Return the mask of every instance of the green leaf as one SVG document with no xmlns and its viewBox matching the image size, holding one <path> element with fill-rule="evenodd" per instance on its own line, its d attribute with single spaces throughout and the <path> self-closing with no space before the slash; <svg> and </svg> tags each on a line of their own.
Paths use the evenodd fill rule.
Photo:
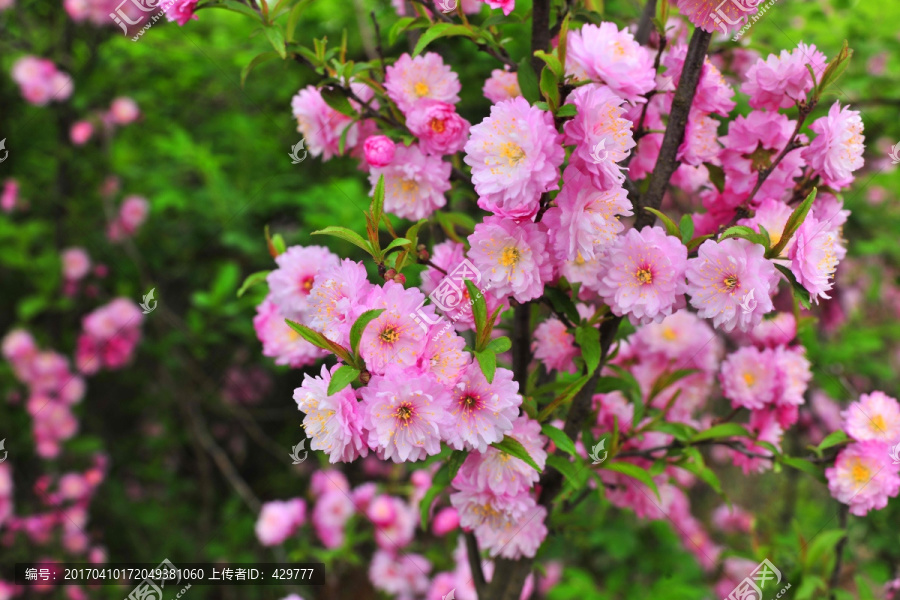
<svg viewBox="0 0 900 600">
<path fill-rule="evenodd" d="M 790 284 L 795 297 L 796 297 L 803 308 L 809 310 L 811 306 L 810 296 L 808 291 L 799 283 L 791 270 L 786 266 L 773 262 L 774 266 L 785 276 Z"/>
<path fill-rule="evenodd" d="M 720 166 L 708 163 L 704 163 L 709 173 L 711 181 L 720 193 L 724 190 L 725 177 L 723 168 Z"/>
<path fill-rule="evenodd" d="M 243 87 L 250 72 L 257 66 L 262 63 L 274 58 L 280 55 L 276 52 L 268 51 L 260 54 L 253 58 L 250 63 L 243 68 L 241 72 L 241 86 Z"/>
<path fill-rule="evenodd" d="M 396 43 L 401 33 L 408 29 L 412 23 L 418 19 L 423 21 L 424 19 L 420 17 L 402 17 L 395 22 L 388 33 L 388 43 L 392 46 Z"/>
<path fill-rule="evenodd" d="M 811 192 L 807 197 L 792 213 L 789 217 L 786 223 L 779 242 L 766 254 L 766 258 L 774 258 L 779 256 L 802 223 L 808 214 L 817 194 L 817 188 L 813 188 Z"/>
<path fill-rule="evenodd" d="M 443 490 L 447 488 L 455 477 L 460 467 L 468 454 L 468 452 L 456 450 L 452 452 L 446 462 L 442 464 L 432 479 L 432 485 L 421 500 L 420 507 L 421 523 L 423 527 L 430 522 L 429 515 L 431 506 L 434 500 Z"/>
<path fill-rule="evenodd" d="M 296 4 L 295 4 L 291 10 L 286 27 L 286 40 L 289 44 L 294 41 L 294 34 L 301 15 L 306 6 L 310 4 L 313 0 L 301 0 Z"/>
<path fill-rule="evenodd" d="M 394 248 L 405 247 L 409 246 L 411 243 L 411 241 L 405 238 L 397 238 L 392 240 L 388 246 L 384 249 L 384 253 L 386 253 Z"/>
<path fill-rule="evenodd" d="M 689 251 L 692 251 L 699 246 L 705 241 L 713 238 L 715 234 L 707 234 L 693 239 L 685 245 Z"/>
<path fill-rule="evenodd" d="M 607 462 L 603 464 L 603 468 L 621 473 L 643 483 L 652 490 L 659 500 L 660 497 L 659 492 L 656 484 L 650 475 L 647 471 L 631 463 L 625 462 Z"/>
<path fill-rule="evenodd" d="M 570 384 L 563 393 L 552 400 L 548 405 L 543 408 L 539 414 L 538 419 L 541 422 L 545 421 L 553 412 L 557 408 L 563 404 L 568 402 L 585 386 L 593 375 L 586 374 Z"/>
<path fill-rule="evenodd" d="M 558 448 L 564 452 L 573 456 L 577 455 L 575 444 L 574 442 L 565 432 L 554 426 L 549 424 L 544 424 L 542 427 L 542 433 L 554 442 Z"/>
<path fill-rule="evenodd" d="M 287 325 L 307 341 L 312 344 L 333 353 L 347 363 L 352 363 L 350 354 L 346 348 L 328 339 L 320 333 L 304 325 L 295 322 L 285 318 Z"/>
<path fill-rule="evenodd" d="M 351 105 L 347 96 L 341 88 L 333 86 L 327 86 L 320 89 L 321 95 L 327 105 L 336 111 L 342 114 L 354 118 L 358 118 L 358 114 Z"/>
<path fill-rule="evenodd" d="M 846 536 L 846 531 L 842 529 L 835 529 L 818 533 L 808 545 L 806 549 L 804 560 L 805 570 L 810 570 L 818 566 L 830 564 L 835 558 L 834 554 L 835 548 L 839 541 Z"/>
<path fill-rule="evenodd" d="M 492 446 L 505 453 L 521 460 L 540 473 L 541 469 L 528 453 L 522 444 L 514 438 L 509 436 L 504 436 L 503 440 L 493 443 Z"/>
<path fill-rule="evenodd" d="M 701 431 L 690 440 L 694 443 L 704 440 L 731 437 L 752 437 L 749 433 L 743 426 L 733 423 L 723 423 Z"/>
<path fill-rule="evenodd" d="M 850 439 L 845 432 L 838 430 L 828 435 L 815 449 L 821 457 L 821 451 L 846 442 Z"/>
<path fill-rule="evenodd" d="M 331 396 L 342 390 L 356 380 L 360 374 L 361 371 L 348 365 L 341 365 L 334 374 L 333 374 L 328 386 L 327 395 Z"/>
<path fill-rule="evenodd" d="M 524 57 L 518 65 L 517 71 L 517 75 L 519 86 L 525 99 L 532 104 L 538 101 L 541 96 L 540 88 L 537 75 L 531 65 L 529 57 Z"/>
<path fill-rule="evenodd" d="M 380 224 L 383 211 L 385 191 L 384 182 L 384 175 L 380 174 L 373 192 L 373 199 L 370 206 L 370 210 L 376 227 Z"/>
<path fill-rule="evenodd" d="M 658 210 L 650 207 L 644 207 L 645 210 L 653 214 L 662 221 L 665 227 L 667 234 L 681 239 L 681 234 L 678 227 L 671 218 Z"/>
<path fill-rule="evenodd" d="M 855 578 L 856 587 L 857 587 L 858 600 L 877 600 L 869 585 L 861 575 L 857 575 Z"/>
<path fill-rule="evenodd" d="M 599 330 L 595 327 L 588 325 L 583 325 L 576 328 L 575 333 L 576 342 L 581 349 L 583 358 L 588 369 L 588 373 L 593 373 L 599 365 L 601 357 L 600 334 Z"/>
<path fill-rule="evenodd" d="M 722 495 L 722 488 L 721 483 L 718 477 L 709 467 L 702 463 L 702 457 L 700 463 L 687 460 L 676 463 L 679 467 L 698 476 L 705 482 L 718 494 Z M 699 452 L 696 453 L 699 457 Z"/>
<path fill-rule="evenodd" d="M 827 66 L 819 84 L 818 91 L 819 96 L 838 80 L 849 65 L 849 61 L 853 54 L 853 50 L 849 48 L 846 40 L 844 40 L 842 48 L 838 54 Z"/>
<path fill-rule="evenodd" d="M 787 456 L 783 456 L 779 459 L 782 463 L 795 469 L 805 472 L 809 474 L 822 483 L 826 482 L 822 469 L 805 459 Z"/>
<path fill-rule="evenodd" d="M 207 8 L 222 8 L 234 12 L 240 13 L 250 17 L 257 21 L 261 21 L 261 15 L 245 4 L 243 4 L 234 0 L 221 0 L 218 4 L 207 4 Z"/>
<path fill-rule="evenodd" d="M 741 226 L 739 225 L 730 227 L 723 232 L 719 239 L 719 241 L 731 238 L 741 238 L 763 246 L 768 250 L 768 246 L 766 244 L 767 237 L 746 226 Z"/>
<path fill-rule="evenodd" d="M 565 73 L 562 64 L 557 56 L 547 53 L 542 50 L 538 50 L 533 55 L 544 61 L 551 70 L 557 79 L 560 80 L 564 77 Z"/>
<path fill-rule="evenodd" d="M 342 239 L 351 243 L 364 250 L 371 255 L 373 255 L 373 250 L 370 243 L 362 238 L 360 235 L 345 227 L 329 226 L 320 230 L 312 232 L 312 235 L 330 235 Z"/>
<path fill-rule="evenodd" d="M 492 349 L 486 349 L 474 352 L 475 356 L 488 383 L 492 384 L 496 369 L 496 355 Z"/>
<path fill-rule="evenodd" d="M 559 107 L 559 108 L 556 112 L 556 117 L 573 117 L 577 115 L 577 109 L 573 103 L 566 103 Z"/>
<path fill-rule="evenodd" d="M 470 233 L 474 231 L 475 223 L 471 217 L 463 213 L 438 211 L 433 214 L 437 219 L 438 223 L 447 235 L 453 240 L 460 243 L 465 243 L 466 237 L 460 236 L 456 231 L 456 227 L 460 227 Z"/>
<path fill-rule="evenodd" d="M 496 354 L 500 354 L 507 351 L 511 348 L 511 342 L 509 338 L 505 336 L 501 336 L 493 339 L 488 343 L 487 348 L 493 350 Z"/>
<path fill-rule="evenodd" d="M 581 487 L 585 482 L 589 472 L 582 469 L 578 469 L 576 465 L 567 458 L 552 454 L 547 456 L 546 460 L 546 464 L 560 472 L 574 487 Z"/>
<path fill-rule="evenodd" d="M 372 309 L 361 314 L 354 323 L 351 328 L 349 340 L 350 340 L 351 350 L 354 356 L 358 356 L 361 337 L 365 329 L 371 322 L 379 317 L 386 309 Z"/>
<path fill-rule="evenodd" d="M 692 215 L 686 214 L 681 217 L 680 223 L 681 239 L 683 244 L 687 244 L 692 239 L 695 227 L 694 226 Z"/>
<path fill-rule="evenodd" d="M 476 37 L 476 33 L 471 29 L 465 25 L 442 22 L 433 25 L 426 30 L 420 37 L 413 51 L 413 56 L 417 56 L 433 41 L 441 37 L 462 36 L 472 38 Z"/>
<path fill-rule="evenodd" d="M 698 369 L 678 369 L 671 372 L 666 372 L 661 375 L 655 380 L 648 396 L 648 401 L 652 401 L 655 397 L 667 388 L 684 378 L 698 372 Z"/>
<path fill-rule="evenodd" d="M 273 26 L 266 27 L 264 31 L 267 38 L 275 49 L 275 50 L 282 59 L 286 59 L 287 55 L 285 45 L 284 36 L 280 29 L 277 25 L 271 25 Z"/>
<path fill-rule="evenodd" d="M 697 434 L 697 430 L 690 426 L 682 423 L 661 421 L 654 424 L 647 429 L 650 431 L 658 431 L 672 435 L 676 440 L 684 442 L 689 441 L 693 436 Z"/>
<path fill-rule="evenodd" d="M 237 292 L 237 297 L 242 297 L 245 292 L 251 287 L 266 280 L 267 275 L 272 271 L 260 271 L 252 274 L 247 277 Z"/>
<path fill-rule="evenodd" d="M 581 319 L 577 311 L 576 306 L 569 295 L 556 287 L 548 286 L 545 289 L 545 293 L 554 309 L 558 312 L 565 314 L 570 321 L 577 324 Z"/>
<path fill-rule="evenodd" d="M 554 112 L 558 108 L 560 101 L 558 78 L 550 68 L 546 67 L 541 71 L 540 88 L 542 95 L 548 103 L 550 110 Z"/>
</svg>

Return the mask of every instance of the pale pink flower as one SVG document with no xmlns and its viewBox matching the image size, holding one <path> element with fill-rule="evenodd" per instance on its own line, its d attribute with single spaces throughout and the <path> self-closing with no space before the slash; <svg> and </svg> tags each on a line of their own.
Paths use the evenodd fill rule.
<svg viewBox="0 0 900 600">
<path fill-rule="evenodd" d="M 685 137 L 678 151 L 676 158 L 687 165 L 698 166 L 704 163 L 719 164 L 718 155 L 721 148 L 718 141 L 718 131 L 719 121 L 697 111 L 691 111 L 685 131 Z"/>
<path fill-rule="evenodd" d="M 419 138 L 419 147 L 425 154 L 443 155 L 456 153 L 463 149 L 467 139 L 470 123 L 457 114 L 453 105 L 437 100 L 423 99 L 416 104 L 415 109 L 408 114 L 406 124 L 411 133 Z"/>
<path fill-rule="evenodd" d="M 379 547 L 386 550 L 395 551 L 408 546 L 413 540 L 418 519 L 417 514 L 402 499 L 392 496 L 380 496 L 374 500 L 367 514 L 370 518 L 374 515 L 379 520 L 372 519 L 375 529 L 375 541 Z"/>
<path fill-rule="evenodd" d="M 586 24 L 580 30 L 570 31 L 567 39 L 566 72 L 580 79 L 590 79 L 599 83 L 604 83 L 611 88 L 614 93 L 627 100 L 634 102 L 640 102 L 643 95 L 655 88 L 655 71 L 653 67 L 654 58 L 652 53 L 635 41 L 633 35 L 627 30 L 619 30 L 614 23 L 604 22 L 599 25 Z"/>
<path fill-rule="evenodd" d="M 67 74 L 58 70 L 56 66 L 52 61 L 29 55 L 20 58 L 13 64 L 11 72 L 12 79 L 20 86 L 20 90 L 25 100 L 34 105 L 42 106 L 52 101 L 63 101 L 69 98 L 73 91 L 73 85 L 71 77 Z"/>
<path fill-rule="evenodd" d="M 761 201 L 756 209 L 753 217 L 738 220 L 736 224 L 750 227 L 760 233 L 760 224 L 768 232 L 772 245 L 778 244 L 781 238 L 786 224 L 793 211 L 791 207 L 779 200 L 769 198 Z M 786 256 L 788 252 L 795 242 L 793 237 L 779 256 Z"/>
<path fill-rule="evenodd" d="M 796 336 L 797 329 L 795 317 L 790 313 L 784 312 L 780 312 L 770 319 L 764 319 L 754 328 L 748 334 L 748 339 L 754 344 L 760 347 L 774 347 L 790 343 Z"/>
<path fill-rule="evenodd" d="M 441 432 L 450 424 L 450 397 L 446 388 L 428 376 L 424 376 L 412 371 L 404 371 L 391 366 L 383 376 L 373 376 L 368 385 L 361 390 L 364 403 L 364 426 L 368 433 L 369 447 L 377 452 L 380 458 L 396 462 L 417 461 L 440 452 Z"/>
<path fill-rule="evenodd" d="M 277 305 L 267 297 L 257 308 L 257 314 L 253 320 L 254 329 L 263 346 L 263 355 L 275 359 L 276 364 L 289 365 L 296 368 L 313 364 L 318 360 L 326 356 L 326 352 L 302 338 L 298 333 L 286 324 L 284 315 L 280 312 Z"/>
<path fill-rule="evenodd" d="M 418 361 L 418 367 L 424 372 L 429 373 L 440 383 L 447 386 L 453 386 L 465 371 L 471 358 L 470 354 L 464 350 L 466 344 L 465 339 L 460 336 L 447 324 L 439 324 L 430 327 L 426 344 Z"/>
<path fill-rule="evenodd" d="M 885 507 L 889 498 L 896 497 L 900 488 L 900 477 L 897 466 L 892 464 L 887 444 L 876 441 L 865 441 L 851 444 L 838 454 L 834 466 L 826 469 L 825 473 L 831 495 L 839 501 L 850 506 L 850 513 L 857 516 L 864 516 L 871 510 L 879 510 Z"/>
<path fill-rule="evenodd" d="M 657 322 L 685 305 L 684 296 L 685 289 L 684 276 L 687 260 L 687 249 L 677 238 L 667 235 L 661 227 L 646 227 L 639 232 L 633 229 L 617 239 L 600 259 L 600 265 L 604 275 L 600 277 L 597 291 L 615 314 L 621 316 L 628 315 L 633 324 Z"/>
<path fill-rule="evenodd" d="M 280 545 L 298 529 L 306 520 L 306 503 L 300 498 L 286 501 L 274 501 L 263 504 L 259 517 L 256 523 L 255 530 L 258 539 L 262 545 L 267 546 Z"/>
<path fill-rule="evenodd" d="M 780 346 L 775 349 L 775 361 L 780 377 L 781 386 L 776 396 L 776 404 L 783 406 L 789 405 L 798 406 L 804 403 L 804 395 L 812 376 L 809 360 L 805 356 L 806 352 L 803 346 L 786 347 Z"/>
<path fill-rule="evenodd" d="M 861 395 L 859 401 L 852 403 L 841 415 L 844 420 L 844 431 L 857 441 L 878 441 L 892 444 L 900 440 L 900 402 L 878 390 L 871 393 Z"/>
<path fill-rule="evenodd" d="M 634 144 L 631 121 L 623 118 L 622 99 L 613 93 L 609 87 L 595 84 L 590 84 L 578 88 L 569 95 L 567 102 L 575 105 L 578 111 L 575 117 L 567 121 L 563 127 L 565 135 L 564 140 L 567 145 L 576 145 L 569 162 L 589 177 L 596 188 L 606 190 L 621 186 L 625 179 L 622 169 L 617 163 L 625 160 Z"/>
<path fill-rule="evenodd" d="M 91 261 L 89 256 L 84 248 L 78 247 L 65 249 L 61 254 L 63 275 L 65 279 L 72 281 L 78 281 L 85 277 L 89 271 L 91 266 Z"/>
<path fill-rule="evenodd" d="M 299 410 L 305 414 L 303 421 L 304 430 L 311 441 L 310 450 L 323 450 L 328 455 L 330 463 L 350 462 L 369 453 L 362 425 L 361 410 L 352 387 L 348 386 L 332 395 L 328 395 L 328 386 L 334 373 L 340 367 L 336 364 L 330 371 L 323 364 L 320 377 L 312 377 L 307 373 L 300 388 L 295 389 L 293 396 Z"/>
<path fill-rule="evenodd" d="M 401 112 L 408 115 L 420 99 L 437 100 L 455 105 L 459 100 L 458 94 L 461 88 L 457 75 L 443 61 L 440 55 L 431 52 L 413 58 L 406 52 L 392 65 L 386 67 L 385 88 L 390 99 L 396 103 Z"/>
<path fill-rule="evenodd" d="M 345 150 L 356 146 L 358 139 L 358 124 L 353 122 L 352 118 L 333 109 L 325 102 L 319 89 L 311 85 L 300 90 L 291 100 L 292 113 L 298 122 L 297 132 L 302 133 L 306 148 L 313 157 L 322 156 L 324 162 L 340 154 L 340 140 L 344 130 L 348 128 Z M 365 87 L 358 84 L 351 84 L 355 92 L 358 87 Z"/>
<path fill-rule="evenodd" d="M 278 268 L 270 272 L 266 278 L 270 291 L 269 298 L 278 306 L 279 310 L 285 317 L 295 321 L 304 322 L 304 318 L 311 309 L 309 301 L 310 293 L 314 286 L 316 276 L 320 270 L 337 267 L 340 259 L 324 246 L 291 246 L 275 258 Z"/>
<path fill-rule="evenodd" d="M 0 209 L 7 213 L 11 213 L 15 208 L 19 195 L 19 185 L 16 179 L 10 178 L 4 181 L 3 186 L 2 193 L 0 193 Z"/>
<path fill-rule="evenodd" d="M 382 168 L 388 166 L 394 160 L 396 145 L 389 137 L 383 135 L 369 136 L 364 143 L 364 154 L 366 162 L 371 166 L 377 168 Z"/>
<path fill-rule="evenodd" d="M 542 506 L 536 505 L 529 508 L 525 515 L 518 521 L 510 523 L 505 527 L 496 529 L 487 527 L 478 528 L 476 533 L 480 546 L 487 549 L 491 555 L 513 560 L 525 557 L 533 558 L 546 537 L 548 532 L 545 522 L 547 515 L 547 509 Z"/>
<path fill-rule="evenodd" d="M 546 226 L 558 260 L 589 260 L 604 251 L 624 228 L 619 219 L 620 216 L 631 216 L 633 212 L 625 190 L 620 187 L 614 187 L 602 192 L 593 186 L 588 176 L 581 173 L 576 167 L 569 167 L 564 172 L 564 185 L 555 200 L 555 206 L 547 210 L 542 221 Z"/>
<path fill-rule="evenodd" d="M 382 288 L 374 288 L 367 303 L 367 309 L 382 308 L 386 310 L 367 325 L 360 342 L 360 353 L 371 373 L 383 373 L 388 365 L 415 366 L 423 351 L 427 340 L 426 333 L 413 318 L 417 311 L 422 311 L 433 320 L 435 311 L 431 305 L 423 306 L 425 296 L 416 288 L 404 289 L 402 285 L 388 280 Z"/>
<path fill-rule="evenodd" d="M 503 296 L 512 295 L 518 302 L 526 302 L 542 295 L 545 283 L 553 277 L 553 268 L 548 251 L 547 235 L 540 224 L 527 222 L 520 223 L 494 215 L 478 224 L 469 239 L 471 246 L 469 255 L 476 268 L 481 272 L 483 279 L 489 282 L 494 293 Z"/>
<path fill-rule="evenodd" d="M 339 265 L 323 268 L 316 276 L 315 284 L 307 299 L 311 326 L 320 331 L 329 339 L 344 346 L 349 346 L 349 332 L 356 319 L 368 308 L 364 305 L 374 286 L 368 281 L 365 267 L 359 262 L 355 262 L 349 259 L 343 259 Z"/>
<path fill-rule="evenodd" d="M 848 186 L 853 180 L 852 173 L 862 167 L 864 163 L 863 157 L 864 147 L 863 123 L 858 112 L 842 107 L 837 100 L 830 109 L 828 115 L 818 119 L 810 125 L 810 129 L 819 135 L 803 151 L 803 155 L 815 173 L 820 175 L 826 185 L 834 189 L 840 189 Z"/>
<path fill-rule="evenodd" d="M 714 326 L 730 332 L 736 327 L 742 331 L 747 331 L 759 324 L 763 315 L 774 309 L 771 298 L 777 286 L 779 275 L 772 263 L 764 258 L 765 249 L 761 246 L 742 239 L 729 238 L 717 243 L 709 239 L 700 246 L 697 257 L 689 259 L 686 271 L 687 283 L 687 292 L 691 297 L 691 305 L 695 307 L 701 317 L 713 320 Z"/>
<path fill-rule="evenodd" d="M 389 595 L 396 600 L 412 600 L 421 596 L 429 588 L 429 581 L 428 574 L 431 570 L 431 563 L 420 555 L 412 553 L 403 553 L 399 555 L 380 549 L 374 553 L 369 568 L 369 578 L 375 588 Z"/>
<path fill-rule="evenodd" d="M 490 8 L 495 9 L 502 9 L 504 14 L 508 16 L 515 8 L 515 0 L 483 0 Z"/>
<path fill-rule="evenodd" d="M 116 97 L 110 105 L 109 114 L 112 121 L 119 125 L 125 125 L 134 122 L 140 115 L 140 111 L 136 102 L 132 99 L 128 97 Z"/>
<path fill-rule="evenodd" d="M 476 490 L 486 490 L 493 495 L 514 495 L 529 489 L 539 480 L 539 472 L 525 462 L 491 446 L 482 453 L 474 452 L 470 453 L 462 465 L 453 486 L 460 490 L 462 482 Z M 545 440 L 540 433 L 540 424 L 523 415 L 513 420 L 513 429 L 506 434 L 520 442 L 537 465 L 543 470 L 547 455 L 544 449 Z"/>
<path fill-rule="evenodd" d="M 432 521 L 432 530 L 435 535 L 441 537 L 455 530 L 459 527 L 459 515 L 457 510 L 452 507 L 447 507 L 437 512 Z"/>
<path fill-rule="evenodd" d="M 581 353 L 574 345 L 574 336 L 568 332 L 564 323 L 555 317 L 551 317 L 538 325 L 534 331 L 534 341 L 532 341 L 531 348 L 535 358 L 543 362 L 547 371 L 556 370 L 560 372 L 575 373 L 576 369 L 573 359 Z"/>
<path fill-rule="evenodd" d="M 749 103 L 752 108 L 774 111 L 794 106 L 799 100 L 804 99 L 813 86 L 813 82 L 806 64 L 811 65 L 818 79 L 822 77 L 828 58 L 813 45 L 807 45 L 801 42 L 798 47 L 789 52 L 783 49 L 778 56 L 771 54 L 764 60 L 760 57 L 746 73 L 746 78 L 740 90 L 750 96 Z"/>
<path fill-rule="evenodd" d="M 712 514 L 712 522 L 715 527 L 722 531 L 729 533 L 749 533 L 754 521 L 754 516 L 737 505 L 730 506 L 723 504 L 718 507 Z"/>
<path fill-rule="evenodd" d="M 451 165 L 437 156 L 424 154 L 418 146 L 398 146 L 395 151 L 394 159 L 387 167 L 371 167 L 369 178 L 374 190 L 380 175 L 384 176 L 385 193 L 384 210 L 398 216 L 412 220 L 427 218 L 446 204 L 445 194 L 450 188 Z"/>
<path fill-rule="evenodd" d="M 708 58 L 704 61 L 691 110 L 705 114 L 716 113 L 726 117 L 735 106 L 735 102 L 732 99 L 735 93 L 733 88 L 727 82 L 717 67 Z M 675 46 L 664 55 L 662 64 L 668 68 L 661 80 L 660 88 L 664 91 L 675 91 L 679 83 L 687 51 L 687 44 L 680 44 Z M 667 107 L 672 103 L 672 94 L 665 94 L 661 100 Z"/>
<path fill-rule="evenodd" d="M 757 13 L 759 2 L 751 3 L 720 2 L 720 0 L 675 0 L 679 11 L 696 26 L 710 33 L 719 32 L 727 35 L 741 28 L 749 18 Z"/>
<path fill-rule="evenodd" d="M 134 234 L 146 219 L 149 212 L 149 204 L 147 200 L 141 196 L 131 195 L 124 199 L 119 211 L 118 221 L 127 234 Z"/>
<path fill-rule="evenodd" d="M 531 106 L 524 98 L 518 97 L 492 105 L 490 116 L 470 129 L 470 138 L 465 147 L 465 161 L 472 169 L 472 181 L 479 196 L 478 204 L 481 208 L 514 219 L 530 218 L 538 211 L 541 194 L 558 188 L 559 168 L 566 155 L 560 142 L 561 137 L 556 130 L 550 113 Z"/>
<path fill-rule="evenodd" d="M 93 136 L 94 128 L 91 122 L 82 120 L 74 123 L 73 124 L 70 129 L 70 140 L 74 145 L 79 146 L 83 145 Z"/>
<path fill-rule="evenodd" d="M 345 490 L 332 490 L 326 492 L 319 497 L 312 511 L 311 521 L 317 535 L 326 548 L 332 549 L 341 547 L 344 543 L 346 523 L 356 511 L 351 499 Z"/>
<path fill-rule="evenodd" d="M 734 407 L 740 406 L 752 410 L 761 409 L 775 401 L 780 382 L 780 374 L 774 352 L 770 349 L 760 350 L 750 346 L 740 348 L 728 356 L 722 363 L 719 378 L 724 396 L 729 399 Z"/>
<path fill-rule="evenodd" d="M 166 19 L 177 22 L 179 27 L 183 27 L 192 19 L 197 20 L 197 15 L 193 13 L 197 8 L 197 2 L 200 0 L 175 0 L 166 6 Z"/>
<path fill-rule="evenodd" d="M 793 237 L 789 256 L 791 260 L 790 268 L 797 280 L 810 294 L 811 300 L 817 304 L 820 297 L 827 299 L 831 298 L 825 293 L 832 289 L 834 275 L 840 259 L 845 253 L 841 245 L 838 231 L 827 222 L 822 223 L 809 214 Z"/>
<path fill-rule="evenodd" d="M 517 97 L 522 95 L 518 82 L 518 78 L 517 73 L 509 71 L 507 66 L 506 70 L 496 69 L 491 72 L 491 76 L 486 80 L 482 90 L 485 97 L 494 104 Z"/>
<path fill-rule="evenodd" d="M 445 432 L 445 442 L 456 449 L 472 449 L 482 452 L 487 451 L 489 445 L 499 441 L 512 430 L 522 399 L 518 392 L 519 385 L 513 378 L 512 371 L 498 366 L 492 384 L 487 382 L 478 363 L 473 361 L 451 390 L 450 423 Z"/>
</svg>

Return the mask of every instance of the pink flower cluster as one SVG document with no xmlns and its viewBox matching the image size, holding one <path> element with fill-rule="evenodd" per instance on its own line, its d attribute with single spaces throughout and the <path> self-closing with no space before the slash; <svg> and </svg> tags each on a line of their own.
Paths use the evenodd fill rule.
<svg viewBox="0 0 900 600">
<path fill-rule="evenodd" d="M 21 93 L 25 100 L 34 105 L 43 106 L 52 101 L 63 101 L 69 98 L 73 91 L 73 84 L 72 79 L 67 73 L 60 71 L 52 61 L 33 56 L 27 55 L 20 58 L 13 64 L 11 74 L 14 81 L 19 85 Z"/>
<path fill-rule="evenodd" d="M 850 513 L 859 516 L 864 516 L 871 510 L 880 510 L 886 506 L 889 498 L 896 497 L 900 491 L 900 404 L 896 399 L 878 391 L 863 395 L 843 412 L 843 429 L 853 441 L 839 452 L 834 465 L 825 471 L 829 489 L 833 497 L 850 507 Z"/>
<path fill-rule="evenodd" d="M 144 316 L 140 308 L 130 299 L 118 298 L 84 316 L 82 323 L 83 330 L 78 340 L 76 355 L 76 363 L 80 372 L 87 375 L 93 375 L 103 368 L 112 370 L 120 368 L 130 361 L 141 336 L 141 326 Z"/>
<path fill-rule="evenodd" d="M 149 202 L 141 196 L 132 195 L 126 197 L 120 207 L 119 212 L 115 219 L 108 225 L 107 236 L 114 243 L 135 235 L 146 219 L 149 212 Z"/>
</svg>

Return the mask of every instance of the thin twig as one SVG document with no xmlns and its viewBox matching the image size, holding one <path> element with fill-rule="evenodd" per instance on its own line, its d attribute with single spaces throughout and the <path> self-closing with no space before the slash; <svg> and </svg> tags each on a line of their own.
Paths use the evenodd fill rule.
<svg viewBox="0 0 900 600">
<path fill-rule="evenodd" d="M 653 19 L 656 13 L 657 0 L 647 0 L 639 22 L 637 31 L 635 37 L 636 41 L 642 45 L 646 46 L 649 42 L 651 32 L 653 28 Z"/>
<path fill-rule="evenodd" d="M 465 536 L 468 560 L 473 579 L 478 597 L 483 598 L 487 590 L 487 584 L 481 563 L 481 558 L 477 540 L 473 532 L 467 532 Z"/>
</svg>

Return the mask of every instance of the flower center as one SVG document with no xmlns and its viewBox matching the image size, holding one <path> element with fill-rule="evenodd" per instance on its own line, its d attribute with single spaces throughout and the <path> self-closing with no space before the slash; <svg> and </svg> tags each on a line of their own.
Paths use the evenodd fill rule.
<svg viewBox="0 0 900 600">
<path fill-rule="evenodd" d="M 877 415 L 871 419 L 871 427 L 874 432 L 881 434 L 885 433 L 887 429 L 886 423 L 884 417 L 881 415 Z"/>
<path fill-rule="evenodd" d="M 313 286 L 314 278 L 313 276 L 308 276 L 301 279 L 300 283 L 301 293 L 304 295 L 308 295 Z"/>
<path fill-rule="evenodd" d="M 663 338 L 669 341 L 673 341 L 677 339 L 677 336 L 674 330 L 670 327 L 665 327 L 662 332 Z"/>
<path fill-rule="evenodd" d="M 396 417 L 404 421 L 404 422 L 408 422 L 412 417 L 414 412 L 412 406 L 408 404 L 404 404 L 399 406 L 396 413 Z"/>
<path fill-rule="evenodd" d="M 726 292 L 731 292 L 738 288 L 740 283 L 737 277 L 733 275 L 730 275 L 724 278 L 723 283 Z"/>
<path fill-rule="evenodd" d="M 414 86 L 414 91 L 417 96 L 422 97 L 428 94 L 430 90 L 429 86 L 424 82 L 419 81 Z"/>
<path fill-rule="evenodd" d="M 479 395 L 468 391 L 467 391 L 460 397 L 459 401 L 460 407 L 464 412 L 469 413 L 476 411 L 481 407 L 481 400 Z"/>
<path fill-rule="evenodd" d="M 745 382 L 748 386 L 753 386 L 755 382 L 755 376 L 748 372 L 743 373 L 743 378 Z"/>
<path fill-rule="evenodd" d="M 514 247 L 505 247 L 500 258 L 500 264 L 505 267 L 515 267 L 519 262 L 521 258 L 521 254 L 518 248 Z"/>
<path fill-rule="evenodd" d="M 445 129 L 445 125 L 444 121 L 436 118 L 435 118 L 430 121 L 430 126 L 432 130 L 436 133 L 443 133 Z"/>
<path fill-rule="evenodd" d="M 856 459 L 853 464 L 851 470 L 851 476 L 856 484 L 866 484 L 871 478 L 871 470 L 858 459 Z"/>
<path fill-rule="evenodd" d="M 643 285 L 652 283 L 653 277 L 652 271 L 648 268 L 644 267 L 645 268 L 638 269 L 635 274 L 635 278 Z"/>
<path fill-rule="evenodd" d="M 501 143 L 500 152 L 501 157 L 506 158 L 509 166 L 514 167 L 525 158 L 525 152 L 519 145 L 514 142 L 506 142 L 502 144 Z"/>
<path fill-rule="evenodd" d="M 414 194 L 418 191 L 419 187 L 418 183 L 415 180 L 405 179 L 400 182 L 400 187 L 402 192 L 408 194 Z"/>
<path fill-rule="evenodd" d="M 395 326 L 391 325 L 384 328 L 379 334 L 379 338 L 385 343 L 392 344 L 398 341 L 400 336 L 399 328 Z"/>
</svg>

